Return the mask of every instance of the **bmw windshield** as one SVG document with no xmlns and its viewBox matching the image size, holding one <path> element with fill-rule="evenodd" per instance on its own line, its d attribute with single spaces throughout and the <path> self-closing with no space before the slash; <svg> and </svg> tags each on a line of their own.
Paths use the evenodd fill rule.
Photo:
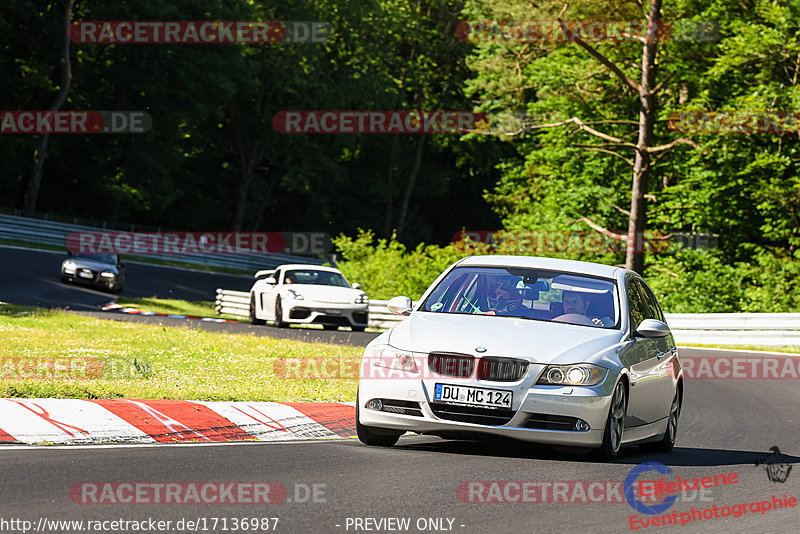
<svg viewBox="0 0 800 534">
<path fill-rule="evenodd" d="M 437 313 L 478 314 L 558 322 L 603 328 L 615 328 L 619 322 L 619 310 L 616 286 L 613 281 L 578 274 L 509 267 L 457 267 L 444 277 L 424 302 L 419 310 Z"/>
</svg>

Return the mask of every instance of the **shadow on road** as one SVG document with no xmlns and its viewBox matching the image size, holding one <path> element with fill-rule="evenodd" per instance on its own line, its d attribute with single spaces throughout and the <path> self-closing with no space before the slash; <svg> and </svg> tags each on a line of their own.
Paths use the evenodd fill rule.
<svg viewBox="0 0 800 534">
<path fill-rule="evenodd" d="M 618 459 L 606 462 L 595 460 L 590 453 L 590 449 L 565 447 L 554 447 L 511 440 L 501 439 L 486 441 L 445 440 L 420 443 L 405 443 L 401 438 L 396 448 L 415 451 L 501 458 L 510 458 L 636 465 L 644 462 L 653 461 L 672 466 L 705 466 L 764 465 L 778 462 L 791 465 L 800 462 L 800 457 L 783 454 L 778 455 L 767 451 L 751 451 L 705 448 L 675 447 L 670 453 L 653 453 L 644 451 L 637 446 L 624 446 Z"/>
</svg>

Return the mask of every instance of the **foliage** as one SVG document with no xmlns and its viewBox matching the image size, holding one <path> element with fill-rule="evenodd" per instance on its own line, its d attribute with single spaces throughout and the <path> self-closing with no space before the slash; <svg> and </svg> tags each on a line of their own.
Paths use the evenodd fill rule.
<svg viewBox="0 0 800 534">
<path fill-rule="evenodd" d="M 355 398 L 357 373 L 344 379 L 286 379 L 281 372 L 283 358 L 307 359 L 312 362 L 333 362 L 331 369 L 346 365 L 348 369 L 357 369 L 363 349 L 348 346 L 301 342 L 249 335 L 223 334 L 181 327 L 177 328 L 95 319 L 61 311 L 0 305 L 0 397 L 118 398 L 259 401 L 351 401 Z M 52 361 L 53 371 L 47 371 Z"/>
</svg>

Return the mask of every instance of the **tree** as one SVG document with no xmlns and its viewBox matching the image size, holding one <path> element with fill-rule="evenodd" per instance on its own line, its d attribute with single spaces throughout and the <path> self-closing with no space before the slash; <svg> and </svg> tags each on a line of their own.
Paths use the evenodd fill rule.
<svg viewBox="0 0 800 534">
<path fill-rule="evenodd" d="M 59 110 L 67 98 L 72 80 L 72 73 L 70 55 L 70 39 L 69 34 L 74 0 L 68 0 L 64 11 L 62 51 L 60 61 L 61 80 L 59 90 L 48 110 L 54 112 Z M 44 133 L 39 135 L 39 140 L 33 156 L 34 165 L 30 175 L 29 181 L 24 201 L 24 209 L 31 212 L 35 211 L 40 191 L 50 134 Z"/>
</svg>

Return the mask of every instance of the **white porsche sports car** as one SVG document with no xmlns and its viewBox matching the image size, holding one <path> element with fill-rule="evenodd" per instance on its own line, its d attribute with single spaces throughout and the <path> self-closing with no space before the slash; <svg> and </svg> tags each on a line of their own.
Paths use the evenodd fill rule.
<svg viewBox="0 0 800 534">
<path fill-rule="evenodd" d="M 452 265 L 433 282 L 414 309 L 408 297 L 396 297 L 388 302 L 389 311 L 410 317 L 374 339 L 366 348 L 362 362 L 357 399 L 356 427 L 359 439 L 365 444 L 391 446 L 407 431 L 456 438 L 508 437 L 540 443 L 594 448 L 601 458 L 615 458 L 623 444 L 638 444 L 669 452 L 675 443 L 683 393 L 683 374 L 675 343 L 653 292 L 637 273 L 612 266 L 561 259 L 496 255 L 468 257 Z"/>
<path fill-rule="evenodd" d="M 256 280 L 250 291 L 249 318 L 251 324 L 260 325 L 269 320 L 281 328 L 291 323 L 310 324 L 320 324 L 326 329 L 336 329 L 341 326 L 349 326 L 355 331 L 364 331 L 368 322 L 368 298 L 358 283 L 351 285 L 340 271 L 334 268 L 315 265 L 290 264 L 283 265 L 276 269 L 258 271 L 255 276 Z"/>
</svg>

